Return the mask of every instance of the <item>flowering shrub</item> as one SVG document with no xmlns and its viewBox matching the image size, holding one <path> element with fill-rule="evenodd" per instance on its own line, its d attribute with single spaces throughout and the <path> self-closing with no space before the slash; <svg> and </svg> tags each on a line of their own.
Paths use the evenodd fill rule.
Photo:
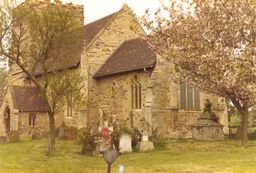
<svg viewBox="0 0 256 173">
<path fill-rule="evenodd" d="M 103 141 L 105 144 L 110 144 L 111 142 L 111 132 L 109 128 L 105 127 L 103 127 L 100 131 Z"/>
<path fill-rule="evenodd" d="M 79 142 L 82 146 L 81 154 L 86 154 L 90 153 L 90 154 L 96 149 L 96 145 L 95 141 L 99 140 L 100 139 L 100 135 L 98 131 L 95 129 L 91 127 L 86 127 L 81 129 L 80 128 L 78 135 L 78 140 Z"/>
</svg>

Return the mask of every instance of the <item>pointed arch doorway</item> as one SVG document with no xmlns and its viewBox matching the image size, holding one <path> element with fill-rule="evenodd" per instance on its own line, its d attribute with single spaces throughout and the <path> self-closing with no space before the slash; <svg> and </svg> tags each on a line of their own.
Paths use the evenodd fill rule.
<svg viewBox="0 0 256 173">
<path fill-rule="evenodd" d="M 5 111 L 5 115 L 4 119 L 6 132 L 9 133 L 10 129 L 11 122 L 10 121 L 10 109 L 8 106 Z"/>
</svg>

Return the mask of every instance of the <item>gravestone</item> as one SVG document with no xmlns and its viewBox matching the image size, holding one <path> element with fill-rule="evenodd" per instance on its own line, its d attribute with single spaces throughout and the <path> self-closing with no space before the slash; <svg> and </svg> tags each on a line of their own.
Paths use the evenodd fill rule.
<svg viewBox="0 0 256 173">
<path fill-rule="evenodd" d="M 143 135 L 142 137 L 142 141 L 148 141 L 148 135 Z"/>
<path fill-rule="evenodd" d="M 142 124 L 140 128 L 141 129 L 140 131 L 142 135 L 141 141 L 136 145 L 135 149 L 140 152 L 149 151 L 154 150 L 154 146 L 152 141 L 149 141 L 148 136 L 150 129 L 150 127 L 148 123 L 144 120 L 143 122 L 142 120 Z"/>
<path fill-rule="evenodd" d="M 74 127 L 68 126 L 64 123 L 62 123 L 62 124 L 58 129 L 58 133 L 57 133 L 59 138 L 62 139 L 69 140 L 73 140 L 77 139 L 78 133 L 78 129 Z"/>
<path fill-rule="evenodd" d="M 133 152 L 132 151 L 132 142 L 131 135 L 129 134 L 122 134 L 120 137 L 119 145 L 119 149 L 121 153 Z"/>
</svg>

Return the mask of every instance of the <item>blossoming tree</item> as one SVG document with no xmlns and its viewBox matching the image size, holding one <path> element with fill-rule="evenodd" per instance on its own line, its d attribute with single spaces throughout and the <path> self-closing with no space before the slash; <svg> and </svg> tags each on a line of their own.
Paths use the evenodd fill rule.
<svg viewBox="0 0 256 173">
<path fill-rule="evenodd" d="M 155 13 L 153 19 L 148 10 L 143 18 L 144 25 L 149 29 L 150 33 L 146 39 L 157 53 L 163 56 L 168 60 L 175 65 L 177 75 L 174 79 L 184 80 L 204 90 L 224 97 L 230 100 L 242 116 L 242 138 L 242 145 L 245 145 L 247 141 L 248 109 L 255 104 L 256 84 L 256 1 L 232 0 L 187 0 L 179 1 L 171 0 L 166 3 L 162 3 L 162 7 Z"/>
</svg>

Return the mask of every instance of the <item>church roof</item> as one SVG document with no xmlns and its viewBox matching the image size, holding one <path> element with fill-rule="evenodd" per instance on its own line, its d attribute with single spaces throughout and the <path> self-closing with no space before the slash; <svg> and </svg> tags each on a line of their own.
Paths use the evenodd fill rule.
<svg viewBox="0 0 256 173">
<path fill-rule="evenodd" d="M 118 12 L 116 12 L 114 13 L 109 15 L 102 18 L 98 20 L 88 24 L 84 26 L 85 32 L 85 42 L 86 46 L 90 44 L 103 28 L 105 28 L 105 27 L 112 19 Z"/>
<path fill-rule="evenodd" d="M 47 103 L 44 99 L 40 97 L 39 91 L 38 89 L 34 87 L 24 86 L 12 86 L 11 94 L 14 108 L 17 109 L 21 112 L 46 112 L 49 110 L 48 107 Z"/>
<path fill-rule="evenodd" d="M 132 40 L 125 41 L 108 59 L 104 65 L 95 73 L 93 77 L 97 79 L 111 75 L 132 71 L 139 70 L 146 68 L 153 68 L 156 60 L 156 56 L 154 52 L 150 49 L 147 43 L 141 39 L 137 38 Z M 85 32 L 85 46 L 89 46 L 96 38 L 99 34 L 111 21 L 120 11 L 120 10 L 116 12 L 84 26 Z M 50 66 L 47 72 L 48 73 L 52 72 L 56 70 L 61 70 L 73 68 L 78 67 L 80 63 L 81 56 L 79 51 L 78 55 L 68 61 L 61 58 L 58 62 L 56 59 L 49 62 Z M 39 66 L 35 71 L 35 76 L 39 76 L 43 73 L 41 68 Z"/>
<path fill-rule="evenodd" d="M 111 14 L 93 22 L 85 25 L 83 29 L 85 30 L 85 46 L 88 46 L 97 36 L 100 32 L 111 20 L 118 12 L 114 12 L 116 13 Z M 46 63 L 49 65 L 47 73 L 49 73 L 55 71 L 66 69 L 74 68 L 79 66 L 81 58 L 81 52 L 79 52 L 78 55 L 74 56 L 74 58 L 68 58 L 70 59 L 64 58 L 60 58 L 59 60 L 53 59 L 47 60 L 50 62 Z M 43 71 L 41 67 L 39 66 L 38 66 L 35 71 L 34 74 L 35 76 L 39 76 L 43 74 Z"/>
<path fill-rule="evenodd" d="M 156 54 L 150 48 L 148 44 L 144 40 L 140 38 L 130 40 L 126 41 L 114 52 L 94 75 L 93 77 L 97 79 L 116 74 L 139 70 L 146 68 L 153 68 L 155 64 L 156 60 Z"/>
<path fill-rule="evenodd" d="M 77 52 L 76 54 L 73 58 L 61 57 L 58 59 L 48 59 L 46 63 L 45 63 L 47 66 L 47 72 L 45 73 L 50 73 L 55 71 L 59 71 L 62 70 L 75 68 L 79 66 L 81 57 L 81 52 Z M 35 68 L 34 75 L 37 77 L 43 74 L 44 70 L 43 70 L 42 66 L 39 65 Z"/>
</svg>

